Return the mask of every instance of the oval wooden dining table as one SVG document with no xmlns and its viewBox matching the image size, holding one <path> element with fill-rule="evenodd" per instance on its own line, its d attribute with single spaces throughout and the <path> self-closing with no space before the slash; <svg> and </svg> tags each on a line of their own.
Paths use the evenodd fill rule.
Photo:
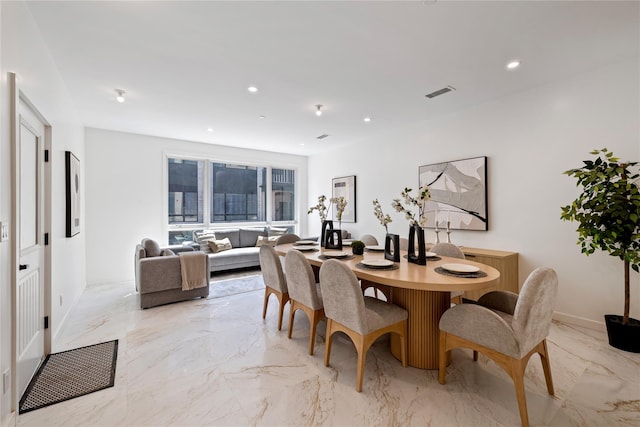
<svg viewBox="0 0 640 427">
<path fill-rule="evenodd" d="M 349 246 L 343 249 L 349 256 L 338 259 L 348 265 L 358 278 L 373 286 L 380 285 L 389 301 L 407 310 L 408 314 L 407 349 L 408 365 L 423 369 L 438 369 L 439 319 L 450 306 L 450 292 L 455 291 L 470 291 L 479 290 L 496 285 L 500 278 L 499 271 L 490 266 L 472 261 L 446 257 L 436 261 L 428 260 L 426 265 L 419 265 L 408 262 L 403 253 L 396 264 L 399 268 L 387 270 L 366 268 L 359 264 L 364 260 L 384 259 L 384 252 L 365 251 L 364 255 L 352 255 Z M 324 251 L 317 245 L 313 246 L 314 250 L 310 250 L 310 245 L 298 245 L 292 243 L 275 246 L 276 253 L 284 257 L 289 250 L 300 249 L 316 272 L 327 258 Z M 467 264 L 478 267 L 487 276 L 470 278 L 447 275 L 436 272 L 436 268 L 447 263 Z M 391 353 L 400 360 L 400 341 L 396 335 L 391 333 Z"/>
</svg>

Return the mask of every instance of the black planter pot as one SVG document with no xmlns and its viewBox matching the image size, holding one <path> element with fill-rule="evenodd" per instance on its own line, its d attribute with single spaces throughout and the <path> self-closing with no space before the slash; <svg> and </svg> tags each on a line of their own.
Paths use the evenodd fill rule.
<svg viewBox="0 0 640 427">
<path fill-rule="evenodd" d="M 636 353 L 640 353 L 640 321 L 636 319 L 630 318 L 627 324 L 622 324 L 623 316 L 610 314 L 604 316 L 608 335 L 609 344 L 614 347 L 622 350 Z"/>
</svg>

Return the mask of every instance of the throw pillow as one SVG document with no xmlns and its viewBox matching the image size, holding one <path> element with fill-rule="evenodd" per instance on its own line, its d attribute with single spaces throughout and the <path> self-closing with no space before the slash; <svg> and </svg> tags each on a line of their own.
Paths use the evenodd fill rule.
<svg viewBox="0 0 640 427">
<path fill-rule="evenodd" d="M 230 241 L 229 238 L 225 238 L 221 240 L 210 240 L 208 241 L 208 245 L 211 251 L 214 253 L 220 252 L 226 250 L 232 249 L 232 246 Z"/>
<path fill-rule="evenodd" d="M 146 256 L 149 257 L 154 257 L 159 256 L 161 255 L 161 251 L 159 246 L 157 242 L 151 239 L 147 238 L 145 238 L 142 242 L 142 246 L 143 246 L 146 252 Z"/>
<path fill-rule="evenodd" d="M 175 256 L 176 254 L 170 249 L 164 249 L 162 252 L 162 256 Z"/>
<path fill-rule="evenodd" d="M 255 247 L 259 247 L 263 245 L 275 246 L 278 236 L 273 236 L 269 237 L 263 236 L 258 236 L 258 238 Z"/>
</svg>

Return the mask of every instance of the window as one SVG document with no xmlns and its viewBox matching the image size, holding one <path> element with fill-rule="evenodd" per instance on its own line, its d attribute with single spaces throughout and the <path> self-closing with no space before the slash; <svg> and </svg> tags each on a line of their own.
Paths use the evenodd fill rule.
<svg viewBox="0 0 640 427">
<path fill-rule="evenodd" d="M 234 222 L 243 221 L 262 222 L 266 221 L 265 185 L 266 181 L 266 168 L 218 163 L 210 163 L 211 215 L 210 219 L 211 223 L 222 222 Z"/>
<path fill-rule="evenodd" d="M 203 217 L 202 203 L 203 193 L 202 183 L 204 162 L 191 160 L 175 159 L 170 158 L 168 162 L 169 220 L 169 224 L 194 223 L 202 223 Z"/>
<path fill-rule="evenodd" d="M 272 168 L 272 219 L 275 221 L 291 221 L 295 219 L 295 171 L 291 170 Z"/>
<path fill-rule="evenodd" d="M 295 202 L 295 171 L 267 166 L 258 166 L 234 164 L 203 160 L 168 158 L 168 209 L 169 243 L 173 244 L 191 240 L 191 230 L 229 223 L 249 223 L 294 222 L 297 218 Z M 291 227 L 288 223 L 277 226 Z"/>
</svg>

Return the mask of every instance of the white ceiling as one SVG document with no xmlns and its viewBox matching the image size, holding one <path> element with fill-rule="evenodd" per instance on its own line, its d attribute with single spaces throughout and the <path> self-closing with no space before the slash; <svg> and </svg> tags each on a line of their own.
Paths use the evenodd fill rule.
<svg viewBox="0 0 640 427">
<path fill-rule="evenodd" d="M 86 126 L 180 139 L 307 155 L 385 134 L 465 108 L 632 57 L 640 57 L 640 4 L 636 2 L 522 1 L 500 2 L 370 2 L 366 1 L 230 2 L 86 2 L 31 1 L 27 2 Z M 430 100 L 423 95 L 449 85 L 458 90 Z M 516 57 L 523 62 L 518 71 L 505 71 L 505 63 Z M 127 101 L 122 104 L 115 102 L 115 88 L 125 89 Z M 315 104 L 324 104 L 322 117 L 314 116 Z M 260 88 L 255 95 L 246 90 L 251 84 Z M 330 134 L 329 139 L 316 140 L 320 134 Z M 370 123 L 362 122 L 365 116 L 373 117 Z"/>
</svg>

